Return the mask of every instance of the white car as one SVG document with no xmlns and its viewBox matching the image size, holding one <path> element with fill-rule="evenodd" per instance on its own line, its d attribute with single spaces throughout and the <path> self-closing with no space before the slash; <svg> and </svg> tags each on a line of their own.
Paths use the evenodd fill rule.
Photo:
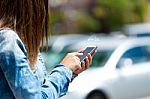
<svg viewBox="0 0 150 99">
<path fill-rule="evenodd" d="M 150 36 L 150 23 L 137 23 L 139 24 L 135 23 L 137 24 L 130 24 L 126 25 L 123 27 L 123 31 L 121 31 L 130 36 L 136 36 L 140 37 L 141 36 Z"/>
<path fill-rule="evenodd" d="M 64 96 L 59 99 L 138 99 L 150 96 L 150 38 L 146 38 L 144 37 L 142 38 L 130 38 L 119 46 L 115 50 L 110 57 L 106 64 L 102 67 L 90 68 L 82 73 L 78 75 L 70 85 L 69 88 L 68 93 Z M 112 40 L 112 45 L 114 45 Z"/>
</svg>

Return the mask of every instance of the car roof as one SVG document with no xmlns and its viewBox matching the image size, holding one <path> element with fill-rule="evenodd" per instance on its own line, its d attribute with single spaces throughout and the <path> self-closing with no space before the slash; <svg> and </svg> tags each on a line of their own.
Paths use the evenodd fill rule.
<svg viewBox="0 0 150 99">
<path fill-rule="evenodd" d="M 138 37 L 124 37 L 108 36 L 99 34 L 93 35 L 77 34 L 64 34 L 66 35 L 54 36 L 55 38 L 53 43 L 51 43 L 51 50 L 54 51 L 60 52 L 64 49 L 67 48 L 68 51 L 76 51 L 80 49 L 83 49 L 89 46 L 95 46 L 95 44 L 98 48 L 98 50 L 113 50 L 117 48 L 117 47 L 125 42 L 129 42 L 133 41 L 137 42 L 138 39 L 143 39 L 147 37 L 142 37 L 136 38 Z"/>
<path fill-rule="evenodd" d="M 123 30 L 127 35 L 132 36 L 150 36 L 150 23 L 137 23 L 139 24 L 135 23 L 137 24 L 129 24 L 124 26 L 123 29 Z"/>
<path fill-rule="evenodd" d="M 127 40 L 127 38 L 120 38 L 108 36 L 99 36 L 101 37 L 97 37 L 97 39 L 93 39 L 83 40 L 79 42 L 77 42 L 77 43 L 72 45 L 67 48 L 70 50 L 78 50 L 82 48 L 85 48 L 89 46 L 97 46 L 98 48 L 98 50 L 109 50 L 107 49 L 112 50 L 114 49 Z"/>
</svg>

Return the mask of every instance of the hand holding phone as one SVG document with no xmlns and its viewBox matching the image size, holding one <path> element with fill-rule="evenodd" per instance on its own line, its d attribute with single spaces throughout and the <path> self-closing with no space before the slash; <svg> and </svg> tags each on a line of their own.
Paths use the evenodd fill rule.
<svg viewBox="0 0 150 99">
<path fill-rule="evenodd" d="M 94 47 L 88 47 L 84 50 L 83 55 L 78 58 L 80 58 L 80 62 L 81 62 L 85 59 L 88 54 L 88 53 L 93 54 L 94 52 L 97 48 L 97 46 L 92 46 Z"/>
</svg>

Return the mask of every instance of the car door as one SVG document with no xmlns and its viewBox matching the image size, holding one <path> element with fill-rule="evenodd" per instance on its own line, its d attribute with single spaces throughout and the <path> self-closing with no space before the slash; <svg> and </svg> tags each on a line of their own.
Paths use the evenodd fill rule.
<svg viewBox="0 0 150 99">
<path fill-rule="evenodd" d="M 136 99 L 140 97 L 143 97 L 149 95 L 150 91 L 150 64 L 146 62 L 150 61 L 150 50 L 149 52 L 150 46 L 140 46 L 138 47 L 134 47 L 126 51 L 122 56 L 119 61 L 117 65 L 117 72 L 119 76 L 116 82 L 116 88 L 115 86 L 114 91 L 118 92 L 116 99 Z"/>
</svg>

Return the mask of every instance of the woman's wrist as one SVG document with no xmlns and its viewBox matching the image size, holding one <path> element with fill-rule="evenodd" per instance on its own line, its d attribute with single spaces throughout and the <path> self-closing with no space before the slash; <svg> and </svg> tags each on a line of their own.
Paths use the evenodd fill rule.
<svg viewBox="0 0 150 99">
<path fill-rule="evenodd" d="M 74 74 L 73 70 L 68 67 L 63 65 L 64 64 L 58 64 L 54 67 L 56 68 L 60 67 L 64 67 L 70 70 L 71 74 L 71 81 L 72 83 L 73 79 L 77 77 L 79 75 L 75 73 Z"/>
</svg>

